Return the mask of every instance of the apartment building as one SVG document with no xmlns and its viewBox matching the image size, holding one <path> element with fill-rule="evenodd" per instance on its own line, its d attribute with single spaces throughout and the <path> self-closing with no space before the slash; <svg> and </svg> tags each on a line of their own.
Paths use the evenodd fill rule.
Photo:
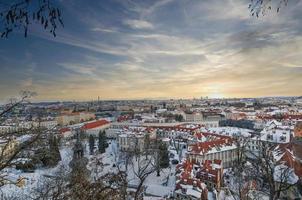
<svg viewBox="0 0 302 200">
<path fill-rule="evenodd" d="M 236 159 L 237 159 L 237 147 L 234 143 L 231 137 L 218 135 L 219 134 L 205 133 L 198 133 L 200 134 L 196 134 L 197 140 L 197 141 L 190 144 L 188 146 L 187 158 L 192 162 L 197 162 L 202 163 L 206 160 L 210 160 L 212 161 L 217 160 L 221 160 L 224 167 L 227 168 L 231 167 Z"/>
<path fill-rule="evenodd" d="M 208 199 L 208 191 L 214 189 L 217 191 L 219 191 L 222 185 L 223 179 L 222 180 L 223 174 L 223 168 L 220 160 L 213 160 L 215 161 L 205 160 L 203 163 L 193 162 L 187 159 L 183 161 L 183 162 L 176 166 L 176 183 L 174 195 L 174 199 L 188 199 L 192 200 L 203 199 Z"/>
<path fill-rule="evenodd" d="M 117 138 L 117 140 L 118 148 L 122 151 L 132 151 L 130 152 L 136 151 L 140 152 L 144 151 L 144 138 L 145 138 L 143 133 L 142 133 L 124 132 L 123 134 L 119 134 Z"/>
<path fill-rule="evenodd" d="M 15 138 L 11 138 L 5 139 L 1 138 L 3 139 L 0 139 L 0 155 L 3 155 L 4 158 L 8 157 L 14 153 L 16 146 L 17 148 L 18 143 L 16 139 Z"/>
<path fill-rule="evenodd" d="M 77 112 L 75 113 L 69 113 L 63 114 L 57 117 L 56 119 L 58 124 L 62 126 L 70 125 L 74 124 L 91 120 L 95 119 L 95 114 L 88 112 Z"/>
</svg>

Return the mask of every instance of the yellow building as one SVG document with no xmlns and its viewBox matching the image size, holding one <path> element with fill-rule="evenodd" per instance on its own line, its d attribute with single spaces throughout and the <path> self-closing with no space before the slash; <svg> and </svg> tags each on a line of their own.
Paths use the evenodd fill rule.
<svg viewBox="0 0 302 200">
<path fill-rule="evenodd" d="M 58 124 L 63 126 L 68 125 L 75 124 L 87 121 L 95 119 L 95 114 L 88 112 L 77 112 L 75 113 L 65 113 L 57 117 L 56 119 L 58 123 Z"/>
<path fill-rule="evenodd" d="M 8 157 L 12 155 L 14 152 L 17 146 L 17 142 L 15 138 L 11 138 L 9 139 L 0 139 L 0 154 L 4 156 L 4 157 Z"/>
</svg>

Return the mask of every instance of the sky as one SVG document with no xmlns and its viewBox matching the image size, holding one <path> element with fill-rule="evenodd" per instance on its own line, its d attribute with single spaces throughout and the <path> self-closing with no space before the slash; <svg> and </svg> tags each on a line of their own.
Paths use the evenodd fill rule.
<svg viewBox="0 0 302 200">
<path fill-rule="evenodd" d="M 189 98 L 209 97 L 214 98 L 279 96 L 302 96 L 302 0 L 291 0 L 286 7 L 282 7 L 279 13 L 272 11 L 259 18 L 252 17 L 248 8 L 249 0 L 136 0 L 107 0 L 95 1 L 73 0 L 62 0 L 57 2 L 63 13 L 64 28 L 59 28 L 55 38 L 39 26 L 30 26 L 28 38 L 24 38 L 22 32 L 18 31 L 10 35 L 8 39 L 0 39 L 0 101 L 4 101 L 24 90 L 34 91 L 39 95 L 35 98 L 41 101 L 64 100 L 83 100 L 102 99 Z"/>
</svg>

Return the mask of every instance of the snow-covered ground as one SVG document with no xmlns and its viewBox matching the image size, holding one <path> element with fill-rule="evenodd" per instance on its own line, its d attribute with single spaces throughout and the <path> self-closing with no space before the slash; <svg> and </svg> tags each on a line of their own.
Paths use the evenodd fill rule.
<svg viewBox="0 0 302 200">
<path fill-rule="evenodd" d="M 15 180 L 24 176 L 26 184 L 22 187 L 11 184 L 6 185 L 1 188 L 2 195 L 6 197 L 17 196 L 29 197 L 39 185 L 43 179 L 45 175 L 52 175 L 59 170 L 60 167 L 64 166 L 69 171 L 69 163 L 72 159 L 73 151 L 72 153 L 73 142 L 67 142 L 65 146 L 61 147 L 60 151 L 62 159 L 56 167 L 52 168 L 41 168 L 32 173 L 27 173 L 11 168 L 6 172 L 15 178 Z M 89 160 L 87 167 L 91 172 L 91 180 L 107 173 L 117 172 L 118 168 L 125 170 L 125 157 L 123 153 L 119 151 L 115 140 L 108 141 L 109 145 L 104 154 L 98 153 L 97 146 L 97 142 L 95 145 L 95 151 L 94 155 L 89 155 L 89 148 L 88 141 L 84 141 L 83 143 L 85 150 L 84 154 Z M 160 170 L 160 176 L 157 176 L 157 172 L 155 171 L 148 176 L 144 182 L 145 193 L 151 196 L 168 196 L 174 191 L 175 185 L 175 165 L 171 164 L 170 167 Z M 138 167 L 144 162 L 138 163 L 137 157 L 133 157 L 131 161 L 129 161 L 127 172 L 127 176 L 129 187 L 135 187 L 139 184 L 139 179 L 134 173 L 138 171 Z M 169 152 L 175 155 L 170 160 L 174 159 L 180 161 L 179 159 L 185 155 L 185 150 L 182 150 L 178 155 L 175 149 L 169 147 Z M 140 161 L 145 161 L 145 155 L 141 155 Z M 150 168 L 155 166 L 149 165 Z"/>
<path fill-rule="evenodd" d="M 218 200 L 237 200 L 231 195 L 227 195 L 225 190 L 221 190 L 218 196 Z"/>
<path fill-rule="evenodd" d="M 9 174 L 9 178 L 16 180 L 21 177 L 25 178 L 25 184 L 23 187 L 19 187 L 13 184 L 8 184 L 0 188 L 0 194 L 2 198 L 1 197 L 2 200 L 5 196 L 7 198 L 16 196 L 21 197 L 21 196 L 26 198 L 25 199 L 31 195 L 34 189 L 38 187 L 39 181 L 45 175 L 51 175 L 55 173 L 59 168 L 63 166 L 67 168 L 68 170 L 69 166 L 68 165 L 72 157 L 72 148 L 69 146 L 65 146 L 60 149 L 60 151 L 62 160 L 59 163 L 56 167 L 52 168 L 44 168 L 38 169 L 33 173 L 27 173 L 12 168 L 6 169 L 6 173 Z"/>
<path fill-rule="evenodd" d="M 110 172 L 118 172 L 118 167 L 123 170 L 127 169 L 125 165 L 126 162 L 122 152 L 119 152 L 117 145 L 115 140 L 109 141 L 109 146 L 104 154 L 100 154 L 96 153 L 95 155 L 89 155 L 89 160 L 88 169 L 90 169 L 92 173 L 92 176 L 98 176 L 103 175 Z M 154 196 L 167 196 L 171 194 L 174 190 L 175 184 L 175 165 L 171 165 L 170 167 L 161 170 L 159 177 L 156 171 L 149 175 L 146 179 L 143 185 L 146 187 L 146 194 Z M 134 156 L 128 163 L 127 171 L 128 187 L 136 187 L 139 183 L 139 179 L 136 175 L 141 165 L 147 162 L 145 157 L 143 154 L 139 159 Z M 179 155 L 176 155 L 176 152 L 172 151 L 176 156 L 177 159 Z M 148 168 L 155 167 L 150 164 Z"/>
</svg>

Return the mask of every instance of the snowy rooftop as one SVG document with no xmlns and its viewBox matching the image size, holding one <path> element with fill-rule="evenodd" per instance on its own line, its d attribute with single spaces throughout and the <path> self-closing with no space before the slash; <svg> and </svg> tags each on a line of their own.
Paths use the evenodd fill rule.
<svg viewBox="0 0 302 200">
<path fill-rule="evenodd" d="M 201 131 L 207 131 L 211 133 L 214 133 L 222 135 L 231 136 L 240 136 L 249 137 L 253 131 L 254 130 L 240 128 L 234 127 L 215 127 L 211 128 L 202 128 Z"/>
</svg>

